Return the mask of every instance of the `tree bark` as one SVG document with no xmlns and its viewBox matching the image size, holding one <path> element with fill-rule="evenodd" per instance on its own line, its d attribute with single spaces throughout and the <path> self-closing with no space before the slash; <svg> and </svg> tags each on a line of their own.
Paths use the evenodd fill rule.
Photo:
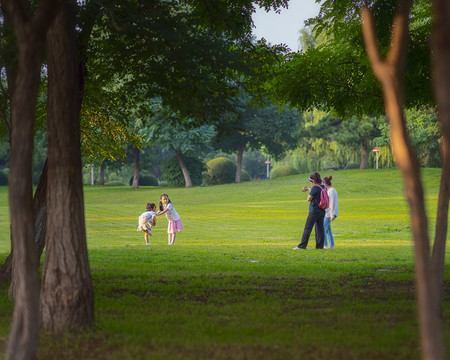
<svg viewBox="0 0 450 360">
<path fill-rule="evenodd" d="M 432 271 L 429 247 L 428 227 L 422 186 L 420 178 L 420 168 L 409 141 L 403 109 L 404 103 L 404 94 L 403 75 L 406 63 L 409 16 L 412 0 L 400 0 L 398 12 L 394 18 L 394 24 L 392 31 L 391 47 L 386 59 L 382 61 L 376 41 L 375 29 L 370 11 L 366 8 L 362 9 L 363 33 L 367 52 L 372 68 L 382 87 L 385 106 L 391 129 L 391 142 L 396 161 L 403 174 L 407 199 L 409 203 L 415 247 L 415 269 L 417 289 L 418 313 L 420 328 L 422 358 L 439 360 L 444 359 L 444 348 L 442 340 L 442 332 L 438 315 L 437 302 L 437 283 Z"/>
<path fill-rule="evenodd" d="M 6 359 L 31 359 L 35 357 L 37 345 L 39 324 L 39 288 L 38 265 L 34 243 L 34 231 L 32 181 L 31 173 L 36 99 L 40 80 L 40 69 L 46 31 L 52 20 L 58 2 L 50 0 L 42 0 L 36 13 L 32 15 L 28 1 L 22 0 L 13 1 L 1 0 L 2 9 L 8 20 L 12 24 L 17 41 L 18 50 L 17 59 L 17 74 L 15 78 L 14 92 L 11 101 L 11 164 L 9 178 L 9 194 L 11 229 L 13 256 L 15 287 L 13 321 L 8 340 Z"/>
<path fill-rule="evenodd" d="M 48 81 L 48 166 L 46 254 L 44 264 L 41 297 L 41 318 L 43 327 L 50 332 L 56 333 L 69 329 L 90 326 L 94 319 L 94 298 L 88 259 L 85 227 L 81 164 L 80 127 L 80 76 L 77 55 L 77 44 L 75 30 L 75 0 L 62 0 L 61 8 L 47 34 Z"/>
<path fill-rule="evenodd" d="M 175 150 L 176 155 L 181 169 L 185 180 L 185 186 L 186 188 L 190 188 L 192 187 L 192 183 L 190 175 L 188 170 L 185 164 L 181 151 L 177 150 Z"/>
<path fill-rule="evenodd" d="M 239 146 L 238 144 L 238 149 L 237 166 L 235 180 L 236 183 L 240 183 L 241 181 L 242 168 L 243 160 L 243 154 L 245 149 L 245 145 L 240 144 Z"/>
<path fill-rule="evenodd" d="M 446 241 L 448 230 L 448 218 L 450 187 L 450 104 L 449 96 L 450 94 L 450 69 L 448 65 L 450 62 L 450 39 L 448 35 L 450 31 L 450 3 L 446 0 L 432 0 L 434 18 L 432 40 L 432 52 L 433 76 L 434 90 L 436 102 L 438 106 L 438 118 L 443 139 L 441 147 L 442 169 L 437 214 L 435 240 L 433 248 L 432 259 L 433 273 L 437 278 L 439 288 L 438 301 L 440 307 L 442 303 L 442 298 L 445 262 L 445 253 Z"/>
<path fill-rule="evenodd" d="M 132 187 L 135 189 L 139 188 L 139 169 L 140 155 L 140 151 L 138 148 L 134 147 L 133 151 L 134 155 L 134 173 Z"/>
</svg>

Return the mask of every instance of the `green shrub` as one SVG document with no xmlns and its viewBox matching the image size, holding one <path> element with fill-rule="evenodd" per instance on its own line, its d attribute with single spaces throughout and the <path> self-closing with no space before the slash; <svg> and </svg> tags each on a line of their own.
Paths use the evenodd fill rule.
<svg viewBox="0 0 450 360">
<path fill-rule="evenodd" d="M 243 169 L 241 173 L 241 182 L 247 181 L 251 181 L 252 179 L 248 171 L 247 171 Z"/>
<path fill-rule="evenodd" d="M 147 174 L 143 175 L 140 175 L 139 178 L 139 186 L 159 186 L 158 179 L 154 176 L 151 174 Z M 129 184 L 130 186 L 133 184 L 133 180 L 134 176 L 130 178 Z"/>
<path fill-rule="evenodd" d="M 283 177 L 285 176 L 294 175 L 298 173 L 298 171 L 294 168 L 288 165 L 282 165 L 272 169 L 272 170 L 270 173 L 271 178 Z"/>
<path fill-rule="evenodd" d="M 351 163 L 347 165 L 346 165 L 344 169 L 358 169 L 360 168 L 360 164 L 358 163 Z"/>
<path fill-rule="evenodd" d="M 161 170 L 162 172 L 164 181 L 171 186 L 180 187 L 185 187 L 185 180 L 177 157 L 174 156 L 162 164 Z M 195 156 L 188 156 L 183 157 L 184 162 L 188 171 L 190 175 L 191 181 L 193 186 L 198 186 L 202 184 L 202 175 L 206 168 L 204 162 L 199 158 Z"/>
<path fill-rule="evenodd" d="M 124 186 L 126 185 L 119 181 L 108 181 L 110 182 L 105 182 L 105 184 L 103 185 L 108 186 Z"/>
<path fill-rule="evenodd" d="M 210 160 L 207 164 L 207 172 L 205 176 L 205 183 L 209 185 L 215 185 L 220 184 L 231 183 L 235 181 L 235 178 L 237 166 L 232 160 L 224 157 L 221 157 Z"/>
<path fill-rule="evenodd" d="M 6 172 L 0 171 L 0 186 L 4 186 L 8 185 L 8 176 L 4 173 Z"/>
</svg>

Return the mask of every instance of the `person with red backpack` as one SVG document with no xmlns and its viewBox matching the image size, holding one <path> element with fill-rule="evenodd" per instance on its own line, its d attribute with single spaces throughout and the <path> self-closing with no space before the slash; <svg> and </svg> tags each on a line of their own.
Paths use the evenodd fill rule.
<svg viewBox="0 0 450 360">
<path fill-rule="evenodd" d="M 329 198 L 329 206 L 326 210 L 324 221 L 324 228 L 325 234 L 324 249 L 334 249 L 335 247 L 334 239 L 331 228 L 331 222 L 335 220 L 338 216 L 338 195 L 336 189 L 332 185 L 331 181 L 333 176 L 323 177 L 322 180 L 327 189 L 328 194 Z"/>
<path fill-rule="evenodd" d="M 328 206 L 329 202 L 328 195 L 325 187 L 322 183 L 321 177 L 318 172 L 315 172 L 309 176 L 309 180 L 312 184 L 311 188 L 307 187 L 303 187 L 303 192 L 309 191 L 307 201 L 310 202 L 309 207 L 309 212 L 300 244 L 292 250 L 299 250 L 306 249 L 313 226 L 315 227 L 316 249 L 323 249 L 325 236 L 324 231 L 324 224 L 325 210 Z"/>
</svg>

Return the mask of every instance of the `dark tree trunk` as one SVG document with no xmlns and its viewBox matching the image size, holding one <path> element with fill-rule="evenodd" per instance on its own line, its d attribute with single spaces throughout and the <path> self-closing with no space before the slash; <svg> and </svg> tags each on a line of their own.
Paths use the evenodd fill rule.
<svg viewBox="0 0 450 360">
<path fill-rule="evenodd" d="M 446 0 L 433 0 L 434 25 L 432 38 L 434 86 L 435 98 L 438 105 L 438 118 L 443 139 L 441 147 L 442 167 L 441 181 L 439 195 L 434 246 L 433 247 L 432 259 L 433 273 L 437 278 L 439 289 L 438 299 L 439 307 L 441 307 L 442 299 L 445 263 L 445 252 L 448 229 L 448 219 L 450 188 L 450 77 L 450 39 L 448 35 L 450 31 L 450 3 Z"/>
<path fill-rule="evenodd" d="M 13 321 L 8 340 L 6 359 L 31 359 L 35 357 L 37 345 L 39 324 L 39 288 L 38 265 L 34 242 L 34 227 L 32 181 L 31 174 L 36 100 L 40 78 L 40 68 L 46 31 L 52 19 L 57 5 L 55 1 L 41 1 L 35 14 L 32 18 L 28 1 L 13 1 L 1 0 L 2 10 L 8 20 L 13 26 L 18 48 L 17 61 L 17 73 L 14 84 L 14 91 L 11 101 L 11 140 L 10 144 L 11 160 L 9 179 L 9 199 L 14 269 L 13 273 L 15 284 Z"/>
<path fill-rule="evenodd" d="M 192 187 L 192 183 L 190 175 L 188 170 L 185 164 L 181 151 L 177 150 L 175 150 L 176 155 L 181 169 L 185 180 L 185 186 L 186 188 L 190 188 Z"/>
<path fill-rule="evenodd" d="M 134 156 L 134 173 L 132 186 L 135 190 L 136 189 L 139 187 L 139 167 L 140 155 L 140 151 L 138 148 L 134 148 L 133 150 Z"/>
<path fill-rule="evenodd" d="M 360 165 L 360 169 L 365 169 L 367 165 L 368 159 L 368 148 L 366 143 L 363 143 L 362 146 L 362 153 Z"/>
<path fill-rule="evenodd" d="M 45 245 L 46 226 L 47 212 L 47 187 L 48 165 L 48 160 L 46 160 L 44 166 L 43 170 L 40 177 L 40 180 L 35 192 L 33 201 L 34 213 L 34 225 L 35 233 L 34 237 L 38 261 L 40 261 L 41 256 L 43 252 Z"/>
<path fill-rule="evenodd" d="M 61 8 L 47 35 L 48 83 L 48 166 L 46 254 L 44 264 L 41 297 L 41 318 L 43 327 L 50 332 L 59 332 L 69 329 L 90 326 L 94 319 L 94 299 L 87 250 L 85 227 L 81 164 L 80 131 L 80 76 L 77 58 L 77 43 L 75 31 L 75 0 L 66 0 L 61 2 Z"/>
<path fill-rule="evenodd" d="M 404 94 L 403 75 L 406 63 L 409 16 L 412 0 L 399 0 L 399 11 L 394 18 L 390 51 L 385 60 L 382 59 L 377 45 L 373 18 L 368 9 L 364 8 L 362 12 L 363 22 L 363 31 L 366 48 L 372 68 L 382 87 L 386 111 L 391 130 L 391 142 L 397 165 L 402 172 L 405 184 L 406 195 L 410 210 L 415 253 L 415 274 L 416 274 L 418 313 L 420 329 L 422 359 L 439 360 L 444 359 L 444 346 L 442 338 L 442 331 L 439 316 L 438 295 L 438 283 L 436 277 L 432 273 L 433 269 L 430 254 L 430 243 L 428 233 L 428 225 L 422 185 L 420 177 L 420 169 L 419 164 L 412 150 L 406 127 L 406 119 L 403 111 L 404 101 Z"/>
<path fill-rule="evenodd" d="M 105 181 L 105 174 L 106 164 L 106 160 L 103 160 L 100 166 L 99 173 L 99 185 L 104 185 Z"/>
<path fill-rule="evenodd" d="M 238 151 L 237 166 L 235 180 L 236 183 L 240 183 L 241 181 L 242 168 L 243 160 L 243 154 L 245 149 L 245 145 L 239 145 L 238 147 Z"/>
</svg>

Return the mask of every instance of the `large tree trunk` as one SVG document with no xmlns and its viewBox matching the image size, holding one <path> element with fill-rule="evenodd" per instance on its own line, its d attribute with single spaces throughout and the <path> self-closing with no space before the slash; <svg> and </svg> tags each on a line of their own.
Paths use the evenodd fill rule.
<svg viewBox="0 0 450 360">
<path fill-rule="evenodd" d="M 34 359 L 37 346 L 39 323 L 39 288 L 38 265 L 34 243 L 33 198 L 31 173 L 36 99 L 40 78 L 40 70 L 45 34 L 57 6 L 56 1 L 42 0 L 36 14 L 32 16 L 28 1 L 12 1 L 2 0 L 2 9 L 13 26 L 18 46 L 17 59 L 18 63 L 13 95 L 11 99 L 11 164 L 9 178 L 9 198 L 14 270 L 15 287 L 13 321 L 8 340 L 6 359 Z"/>
<path fill-rule="evenodd" d="M 181 169 L 185 180 L 185 186 L 186 188 L 190 188 L 192 187 L 192 183 L 190 175 L 188 170 L 185 164 L 181 151 L 177 150 L 175 150 L 176 155 Z"/>
<path fill-rule="evenodd" d="M 139 187 L 139 167 L 140 155 L 140 151 L 138 148 L 134 147 L 133 151 L 134 155 L 134 173 L 132 186 L 135 190 L 136 189 Z"/>
<path fill-rule="evenodd" d="M 80 133 L 80 115 L 79 69 L 77 59 L 77 44 L 75 30 L 75 1 L 64 0 L 54 22 L 50 28 L 47 35 L 48 83 L 48 166 L 46 251 L 43 274 L 41 297 L 41 317 L 44 328 L 50 332 L 60 332 L 68 329 L 90 326 L 94 319 L 94 300 L 88 259 L 85 227 L 81 164 Z"/>
<path fill-rule="evenodd" d="M 386 60 L 382 60 L 376 41 L 375 29 L 372 16 L 367 8 L 362 9 L 363 31 L 366 48 L 374 72 L 382 86 L 385 106 L 391 129 L 391 142 L 396 161 L 403 174 L 405 184 L 406 194 L 410 209 L 415 249 L 415 267 L 417 290 L 419 325 L 420 325 L 422 359 L 444 359 L 444 348 L 442 340 L 442 332 L 438 312 L 437 300 L 438 288 L 436 279 L 433 275 L 430 256 L 427 218 L 425 210 L 424 198 L 420 175 L 419 163 L 413 152 L 409 141 L 403 109 L 404 99 L 403 75 L 406 61 L 409 17 L 411 5 L 411 0 L 401 0 L 398 12 L 395 16 L 390 50 Z"/>
<path fill-rule="evenodd" d="M 243 160 L 243 154 L 245 149 L 245 145 L 240 145 L 239 144 L 238 149 L 237 166 L 235 180 L 236 183 L 240 183 L 241 181 L 242 168 Z"/>
<path fill-rule="evenodd" d="M 450 101 L 450 39 L 448 35 L 450 32 L 450 3 L 446 0 L 433 0 L 434 25 L 432 38 L 434 86 L 435 97 L 438 108 L 438 118 L 443 139 L 441 147 L 442 167 L 441 181 L 439 195 L 437 214 L 435 238 L 433 249 L 432 259 L 433 273 L 437 278 L 439 289 L 438 302 L 441 307 L 444 276 L 445 260 L 445 251 L 448 228 L 448 218 L 450 187 Z"/>
</svg>

